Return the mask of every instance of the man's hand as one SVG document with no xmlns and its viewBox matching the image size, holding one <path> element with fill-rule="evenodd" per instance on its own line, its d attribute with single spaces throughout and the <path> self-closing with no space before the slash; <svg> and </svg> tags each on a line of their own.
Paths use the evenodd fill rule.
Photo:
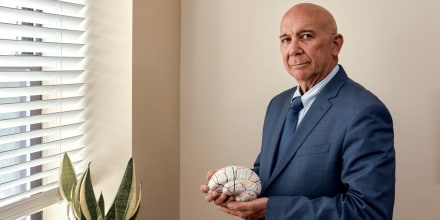
<svg viewBox="0 0 440 220">
<path fill-rule="evenodd" d="M 239 202 L 230 200 L 221 205 L 217 205 L 217 207 L 220 211 L 237 216 L 245 220 L 254 220 L 265 217 L 266 210 L 266 206 L 268 201 L 268 198 L 259 198 L 254 200 L 246 202 Z"/>
<path fill-rule="evenodd" d="M 209 189 L 208 185 L 206 184 L 204 184 L 200 186 L 200 190 L 201 192 L 206 194 L 205 196 L 205 200 L 208 202 L 214 202 L 215 205 L 220 206 L 225 206 L 227 201 L 231 201 L 234 199 L 233 198 L 228 196 L 228 195 L 220 193 L 215 191 L 208 193 Z M 209 180 L 216 171 L 220 169 L 214 169 L 207 172 L 206 178 L 209 182 Z"/>
<path fill-rule="evenodd" d="M 259 198 L 251 201 L 245 202 L 238 202 L 231 196 L 215 191 L 208 193 L 209 189 L 208 184 L 204 184 L 200 186 L 200 191 L 206 194 L 204 199 L 208 202 L 212 202 L 216 205 L 219 210 L 224 212 L 230 214 L 234 215 L 246 220 L 253 220 L 265 217 L 266 209 L 268 198 Z M 214 174 L 218 169 L 214 169 L 207 172 L 206 179 L 209 180 Z"/>
</svg>

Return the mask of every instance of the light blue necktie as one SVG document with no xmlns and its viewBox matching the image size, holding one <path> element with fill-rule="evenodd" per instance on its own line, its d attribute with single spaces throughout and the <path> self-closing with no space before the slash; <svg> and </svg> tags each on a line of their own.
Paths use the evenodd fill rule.
<svg viewBox="0 0 440 220">
<path fill-rule="evenodd" d="M 300 96 L 294 98 L 288 111 L 284 123 L 282 134 L 279 143 L 278 149 L 275 158 L 275 162 L 274 164 L 278 165 L 287 150 L 292 139 L 292 138 L 297 126 L 298 118 L 299 113 L 303 107 L 302 101 Z"/>
</svg>

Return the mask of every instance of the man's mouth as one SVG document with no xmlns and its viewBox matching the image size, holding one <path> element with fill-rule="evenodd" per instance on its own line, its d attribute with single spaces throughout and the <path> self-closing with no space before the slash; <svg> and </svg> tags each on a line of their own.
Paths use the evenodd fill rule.
<svg viewBox="0 0 440 220">
<path fill-rule="evenodd" d="M 310 61 L 308 60 L 294 59 L 296 58 L 290 57 L 289 58 L 288 62 L 289 66 L 294 67 L 300 67 L 305 65 L 310 64 Z"/>
<path fill-rule="evenodd" d="M 311 63 L 307 61 L 308 62 L 289 62 L 289 66 L 294 67 L 300 67 Z"/>
</svg>

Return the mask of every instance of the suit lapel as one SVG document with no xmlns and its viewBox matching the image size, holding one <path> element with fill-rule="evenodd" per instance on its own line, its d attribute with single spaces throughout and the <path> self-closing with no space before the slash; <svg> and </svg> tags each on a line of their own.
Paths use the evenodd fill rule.
<svg viewBox="0 0 440 220">
<path fill-rule="evenodd" d="M 284 155 L 280 158 L 281 160 L 278 166 L 274 168 L 274 170 L 271 176 L 271 181 L 276 177 L 294 156 L 305 140 L 310 134 L 324 115 L 330 109 L 331 105 L 329 102 L 325 102 L 321 103 L 315 103 L 320 105 L 316 106 L 314 102 L 314 106 L 310 108 L 307 114 L 302 121 L 298 127 L 290 143 L 289 147 Z"/>
<path fill-rule="evenodd" d="M 299 125 L 294 135 L 290 144 L 291 147 L 287 150 L 286 154 L 280 159 L 282 160 L 277 167 L 275 167 L 273 171 L 270 175 L 269 179 L 264 190 L 268 188 L 275 178 L 281 173 L 284 168 L 294 156 L 303 143 L 306 139 L 313 131 L 321 119 L 322 119 L 332 106 L 331 102 L 329 100 L 337 95 L 338 92 L 342 86 L 345 82 L 347 78 L 346 74 L 341 65 L 340 70 L 335 76 L 320 93 L 305 116 L 302 121 Z M 279 137 L 280 132 L 283 125 L 284 117 L 279 117 L 283 119 L 282 122 L 278 122 L 276 127 L 278 135 L 274 135 L 275 137 Z M 266 159 L 273 160 L 276 147 L 271 147 L 271 151 L 268 158 Z M 278 143 L 278 138 L 273 138 L 273 139 L 277 139 L 276 141 L 272 140 L 270 147 L 271 146 L 277 146 Z M 283 115 L 285 115 L 287 111 L 288 107 L 283 109 Z"/>
<path fill-rule="evenodd" d="M 261 180 L 269 180 L 270 177 L 272 173 L 271 167 L 272 168 L 274 162 L 273 159 L 275 156 L 277 149 L 282 130 L 287 113 L 290 106 L 290 103 L 293 93 L 296 89 L 296 87 L 295 86 L 292 90 L 291 88 L 292 93 L 289 92 L 289 96 L 285 101 L 280 112 L 280 116 L 282 116 L 283 117 L 278 117 L 278 119 L 273 130 L 271 130 L 269 146 L 276 146 L 274 147 L 269 147 L 267 151 L 268 152 L 261 152 L 266 154 L 268 155 L 264 157 L 260 157 L 265 160 L 261 163 L 266 165 L 261 167 L 260 176 Z"/>
</svg>

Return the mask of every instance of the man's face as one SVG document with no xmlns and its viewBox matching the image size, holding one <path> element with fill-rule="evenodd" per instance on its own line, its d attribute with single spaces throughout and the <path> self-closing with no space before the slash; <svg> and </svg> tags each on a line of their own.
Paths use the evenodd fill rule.
<svg viewBox="0 0 440 220">
<path fill-rule="evenodd" d="M 285 68 L 298 82 L 303 92 L 307 90 L 327 76 L 337 63 L 337 56 L 342 45 L 342 36 L 336 33 L 336 27 L 333 28 L 331 21 L 327 21 L 326 16 L 319 13 L 312 13 L 306 10 L 297 10 L 293 9 L 286 14 L 281 23 L 280 30 L 280 47 Z"/>
</svg>

